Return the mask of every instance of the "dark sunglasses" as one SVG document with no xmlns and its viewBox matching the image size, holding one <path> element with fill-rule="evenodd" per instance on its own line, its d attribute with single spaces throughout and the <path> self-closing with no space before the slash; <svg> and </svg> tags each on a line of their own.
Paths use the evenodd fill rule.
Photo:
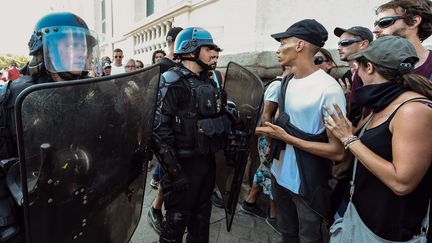
<svg viewBox="0 0 432 243">
<path fill-rule="evenodd" d="M 123 58 L 123 56 L 114 56 L 114 58 Z"/>
<path fill-rule="evenodd" d="M 327 61 L 323 56 L 315 56 L 313 60 L 313 61 L 315 65 L 319 65 Z"/>
<path fill-rule="evenodd" d="M 357 43 L 363 41 L 362 39 L 345 39 L 347 40 L 343 40 L 339 42 L 338 41 L 338 45 L 342 47 L 346 47 L 351 45 L 355 43 Z"/>
<path fill-rule="evenodd" d="M 374 26 L 376 27 L 377 26 L 380 28 L 386 28 L 394 24 L 397 20 L 406 18 L 403 16 L 387 16 L 389 17 L 384 17 L 374 22 Z"/>
<path fill-rule="evenodd" d="M 136 66 L 136 68 L 143 68 L 143 66 Z"/>
</svg>

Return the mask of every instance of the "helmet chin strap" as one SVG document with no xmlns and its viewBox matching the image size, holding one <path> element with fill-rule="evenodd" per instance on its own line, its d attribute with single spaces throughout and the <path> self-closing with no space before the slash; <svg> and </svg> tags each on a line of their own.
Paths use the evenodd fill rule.
<svg viewBox="0 0 432 243">
<path fill-rule="evenodd" d="M 197 63 L 204 71 L 213 70 L 214 70 L 213 66 L 211 65 L 209 65 L 203 62 L 199 57 L 185 56 L 181 56 L 180 59 L 183 60 L 193 61 Z M 198 56 L 200 55 L 195 55 Z"/>
<path fill-rule="evenodd" d="M 44 68 L 43 56 L 39 54 L 36 55 L 35 54 L 29 62 L 28 67 L 28 73 L 33 76 L 40 75 L 42 72 Z"/>
<path fill-rule="evenodd" d="M 183 60 L 193 61 L 197 63 L 204 71 L 212 70 L 216 69 L 214 67 L 214 65 L 211 65 L 207 64 L 204 62 L 199 58 L 200 54 L 200 48 L 199 48 L 194 52 L 194 56 L 180 56 L 180 59 Z"/>
<path fill-rule="evenodd" d="M 194 53 L 195 57 L 194 60 L 204 71 L 213 70 L 212 66 L 208 64 L 207 64 L 204 62 L 199 58 L 200 54 L 200 52 L 201 48 L 198 48 Z"/>
<path fill-rule="evenodd" d="M 214 68 L 212 66 L 205 63 L 200 59 L 199 58 L 195 58 L 196 63 L 202 68 L 204 68 L 202 69 L 206 71 L 210 70 L 213 70 Z"/>
</svg>

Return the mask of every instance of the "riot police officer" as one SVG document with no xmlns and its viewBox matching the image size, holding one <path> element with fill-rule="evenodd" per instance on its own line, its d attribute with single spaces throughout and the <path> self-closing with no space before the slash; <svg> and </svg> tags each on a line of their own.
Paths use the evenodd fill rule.
<svg viewBox="0 0 432 243">
<path fill-rule="evenodd" d="M 191 27 L 180 32 L 175 41 L 174 55 L 182 61 L 177 67 L 173 67 L 162 75 L 160 83 L 160 123 L 155 131 L 156 143 L 156 153 L 165 172 L 161 182 L 166 211 L 166 217 L 163 223 L 159 242 L 181 242 L 186 228 L 188 232 L 187 242 L 209 242 L 209 224 L 211 212 L 211 203 L 210 198 L 213 191 L 215 180 L 215 152 L 226 147 L 228 142 L 227 136 L 230 131 L 231 121 L 226 111 L 226 96 L 220 85 L 209 78 L 208 71 L 212 69 L 211 64 L 211 50 L 216 47 L 210 33 L 203 28 Z"/>
<path fill-rule="evenodd" d="M 28 44 L 29 50 L 29 54 L 32 58 L 23 70 L 24 76 L 12 82 L 7 83 L 1 86 L 0 91 L 1 112 L 0 149 L 1 168 L 0 185 L 1 189 L 0 198 L 0 242 L 20 242 L 24 237 L 22 222 L 19 218 L 19 211 L 15 211 L 16 207 L 7 188 L 5 178 L 12 163 L 17 163 L 18 159 L 9 159 L 17 157 L 16 136 L 14 118 L 14 107 L 15 101 L 19 93 L 26 88 L 35 84 L 59 81 L 72 80 L 86 78 L 90 68 L 95 67 L 95 60 L 98 60 L 97 41 L 96 35 L 90 31 L 86 23 L 79 17 L 71 13 L 51 13 L 41 18 L 35 26 L 34 31 Z"/>
</svg>

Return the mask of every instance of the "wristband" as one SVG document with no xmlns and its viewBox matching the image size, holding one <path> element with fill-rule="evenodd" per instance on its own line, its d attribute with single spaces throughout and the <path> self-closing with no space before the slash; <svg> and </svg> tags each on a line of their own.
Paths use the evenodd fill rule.
<svg viewBox="0 0 432 243">
<path fill-rule="evenodd" d="M 342 142 L 345 149 L 348 149 L 348 146 L 352 144 L 350 143 L 352 143 L 359 140 L 360 139 L 356 136 L 354 135 L 350 135 Z"/>
<path fill-rule="evenodd" d="M 361 140 L 358 138 L 356 138 L 352 140 L 346 144 L 344 144 L 344 147 L 346 150 L 350 148 L 348 147 L 355 143 Z"/>
<path fill-rule="evenodd" d="M 346 139 L 342 141 L 343 145 L 346 146 L 346 144 L 347 144 L 352 141 L 356 139 L 358 139 L 358 137 L 354 135 L 349 135 Z"/>
</svg>

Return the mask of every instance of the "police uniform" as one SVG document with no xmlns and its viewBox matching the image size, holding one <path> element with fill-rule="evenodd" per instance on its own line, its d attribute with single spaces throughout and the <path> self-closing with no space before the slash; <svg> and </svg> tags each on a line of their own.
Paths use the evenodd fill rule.
<svg viewBox="0 0 432 243">
<path fill-rule="evenodd" d="M 231 130 L 231 121 L 225 109 L 226 103 L 226 96 L 220 85 L 209 79 L 208 71 L 201 71 L 200 77 L 180 64 L 179 65 L 162 74 L 160 84 L 160 118 L 156 117 L 158 125 L 155 130 L 156 142 L 156 155 L 160 157 L 160 163 L 165 172 L 161 183 L 166 212 L 166 216 L 162 226 L 160 242 L 181 242 L 186 228 L 188 232 L 187 242 L 209 242 L 209 224 L 211 212 L 211 203 L 210 199 L 215 183 L 215 161 L 214 152 L 226 148 L 228 144 L 228 135 Z M 175 54 L 198 51 L 195 56 L 199 56 L 199 47 L 205 45 L 210 46 L 214 45 L 208 32 L 200 28 L 187 28 L 178 34 L 175 45 Z M 204 65 L 201 60 L 185 59 L 197 62 L 200 66 Z"/>
<path fill-rule="evenodd" d="M 189 187 L 184 190 L 176 190 L 172 188 L 170 174 L 168 173 L 162 179 L 163 196 L 167 212 L 165 221 L 162 226 L 161 238 L 176 239 L 180 241 L 187 225 L 188 231 L 188 236 L 192 242 L 208 242 L 209 225 L 211 206 L 210 198 L 213 191 L 215 178 L 215 165 L 214 152 L 227 147 L 227 136 L 230 131 L 230 120 L 225 114 L 224 108 L 226 101 L 222 90 L 217 88 L 216 84 L 205 76 L 199 77 L 180 65 L 163 74 L 164 82 L 171 83 L 161 104 L 161 124 L 156 132 L 159 137 L 175 151 L 177 162 L 182 169 L 188 181 Z"/>
</svg>

